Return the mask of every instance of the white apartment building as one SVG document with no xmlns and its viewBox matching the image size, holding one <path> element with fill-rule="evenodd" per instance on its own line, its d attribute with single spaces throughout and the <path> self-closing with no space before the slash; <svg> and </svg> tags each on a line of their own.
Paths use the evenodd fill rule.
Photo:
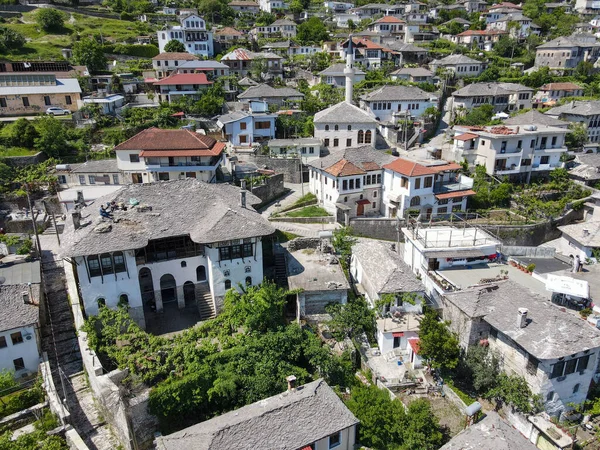
<svg viewBox="0 0 600 450">
<path fill-rule="evenodd" d="M 318 160 L 308 162 L 309 170 L 309 191 L 316 196 L 321 206 L 330 213 L 335 215 L 340 222 L 347 223 L 349 218 L 359 216 L 380 216 L 383 178 L 383 166 L 393 161 L 394 157 L 383 152 L 375 150 L 369 146 L 332 150 L 330 154 Z"/>
<path fill-rule="evenodd" d="M 267 102 L 251 101 L 249 111 L 236 111 L 220 116 L 217 121 L 217 124 L 220 129 L 224 139 L 226 139 L 234 146 L 238 147 L 251 146 L 256 142 L 262 142 L 274 139 L 276 128 L 275 126 L 277 115 L 269 113 Z"/>
<path fill-rule="evenodd" d="M 293 20 L 285 19 L 279 19 L 269 25 L 265 26 L 259 26 L 252 29 L 250 33 L 256 38 L 260 37 L 269 38 L 277 37 L 286 38 L 295 38 L 297 30 L 297 25 Z"/>
<path fill-rule="evenodd" d="M 321 140 L 314 138 L 294 138 L 292 139 L 273 139 L 268 142 L 268 146 L 271 157 L 280 158 L 286 158 L 290 157 L 295 158 L 300 158 L 304 164 L 319 159 L 321 151 Z"/>
<path fill-rule="evenodd" d="M 494 112 L 508 112 L 531 108 L 534 89 L 515 83 L 488 82 L 486 83 L 472 83 L 456 91 L 452 94 L 453 98 L 452 106 L 455 113 L 466 113 L 474 108 L 487 104 L 494 106 Z"/>
<path fill-rule="evenodd" d="M 160 80 L 172 74 L 173 73 L 186 62 L 198 60 L 198 57 L 190 53 L 184 52 L 185 53 L 174 52 L 161 53 L 152 58 L 152 66 L 156 74 L 156 78 Z"/>
<path fill-rule="evenodd" d="M 600 142 L 600 101 L 596 100 L 588 100 L 586 101 L 574 101 L 549 109 L 545 114 L 553 118 L 575 123 L 580 123 L 584 125 L 587 131 L 589 142 Z"/>
<path fill-rule="evenodd" d="M 189 178 L 184 180 L 143 184 L 131 184 L 102 200 L 125 205 L 126 210 L 120 208 L 112 212 L 112 220 L 100 217 L 97 203 L 73 212 L 61 237 L 61 254 L 71 258 L 78 276 L 81 298 L 86 314 L 95 315 L 101 305 L 113 308 L 120 304 L 128 304 L 131 317 L 143 328 L 156 311 L 184 309 L 202 321 L 219 313 L 225 292 L 232 288 L 240 290 L 242 286 L 260 284 L 263 278 L 262 239 L 276 230 L 249 205 L 261 203 L 259 199 L 248 192 L 227 184 L 210 184 Z M 83 219 L 90 224 L 83 227 Z"/>
<path fill-rule="evenodd" d="M 167 129 L 149 128 L 118 145 L 114 149 L 117 159 L 117 168 L 124 173 L 125 184 L 130 183 L 138 184 L 159 181 L 177 180 L 185 178 L 195 178 L 207 182 L 217 182 L 217 170 L 225 161 L 225 144 L 205 135 L 184 129 Z"/>
<path fill-rule="evenodd" d="M 455 163 L 450 163 L 440 160 L 427 160 L 417 161 L 400 158 L 384 166 L 382 208 L 383 216 L 391 218 L 404 218 L 407 210 L 414 211 L 414 215 L 420 214 L 426 218 L 442 215 L 447 215 L 453 212 L 466 211 L 468 197 L 474 195 L 473 186 L 473 179 L 457 172 L 462 167 Z"/>
<path fill-rule="evenodd" d="M 561 166 L 560 155 L 568 150 L 565 146 L 565 139 L 568 129 L 544 125 L 533 125 L 525 124 L 521 126 L 494 126 L 478 127 L 454 126 L 454 140 L 452 154 L 454 160 L 461 161 L 465 158 L 470 165 L 482 165 L 486 167 L 486 172 L 490 175 L 500 176 L 507 175 L 514 179 L 529 180 L 532 175 L 545 175 L 550 171 Z"/>
<path fill-rule="evenodd" d="M 184 44 L 187 52 L 207 58 L 214 56 L 213 36 L 212 32 L 207 30 L 205 22 L 203 18 L 195 14 L 192 14 L 179 17 L 180 25 L 169 27 L 157 32 L 160 53 L 163 53 L 166 44 L 172 40 L 176 40 Z"/>
</svg>

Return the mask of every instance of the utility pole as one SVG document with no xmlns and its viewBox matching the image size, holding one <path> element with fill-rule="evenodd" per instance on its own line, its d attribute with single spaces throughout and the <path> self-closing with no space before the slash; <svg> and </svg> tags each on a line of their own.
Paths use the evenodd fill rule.
<svg viewBox="0 0 600 450">
<path fill-rule="evenodd" d="M 37 248 L 39 255 L 41 261 L 42 254 L 42 251 L 38 233 L 37 229 L 36 220 L 33 213 L 33 207 L 31 201 L 29 190 L 29 185 L 26 183 L 22 184 L 25 188 L 27 199 L 29 209 L 31 213 L 31 217 L 33 229 L 36 238 Z"/>
</svg>

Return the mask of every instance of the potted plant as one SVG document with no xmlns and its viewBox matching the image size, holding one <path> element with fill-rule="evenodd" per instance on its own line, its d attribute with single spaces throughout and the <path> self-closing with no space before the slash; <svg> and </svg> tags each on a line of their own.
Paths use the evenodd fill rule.
<svg viewBox="0 0 600 450">
<path fill-rule="evenodd" d="M 532 263 L 533 264 L 529 264 L 526 269 L 527 269 L 527 273 L 528 271 L 531 275 L 535 269 L 536 265 Z"/>
</svg>

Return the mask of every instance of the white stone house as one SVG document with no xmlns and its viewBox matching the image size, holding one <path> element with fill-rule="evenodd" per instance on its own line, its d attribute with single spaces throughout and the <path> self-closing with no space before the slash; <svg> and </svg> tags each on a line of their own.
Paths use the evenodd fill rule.
<svg viewBox="0 0 600 450">
<path fill-rule="evenodd" d="M 453 98 L 452 106 L 455 112 L 462 110 L 466 112 L 485 104 L 491 104 L 494 108 L 494 112 L 500 112 L 505 111 L 509 112 L 531 108 L 534 89 L 515 83 L 491 82 L 486 82 L 482 83 L 472 83 L 456 91 L 452 94 Z"/>
<path fill-rule="evenodd" d="M 462 166 L 455 163 L 448 163 L 442 160 L 411 160 L 400 158 L 384 166 L 382 210 L 385 217 L 394 218 L 403 218 L 407 210 L 417 211 L 425 218 L 448 215 L 453 212 L 466 211 L 468 197 L 474 195 L 472 178 L 458 172 Z"/>
<path fill-rule="evenodd" d="M 558 228 L 562 233 L 560 246 L 564 249 L 569 249 L 570 253 L 566 256 L 574 257 L 579 256 L 582 262 L 589 258 L 597 258 L 594 254 L 600 247 L 600 219 L 592 220 L 589 221 L 560 226 Z"/>
<path fill-rule="evenodd" d="M 494 175 L 508 175 L 513 178 L 518 179 L 528 180 L 534 175 L 545 175 L 549 172 L 562 166 L 560 155 L 568 150 L 565 145 L 565 139 L 568 129 L 544 125 L 534 125 L 524 124 L 520 126 L 496 126 L 478 127 L 454 126 L 453 159 L 459 161 L 466 159 L 470 165 L 485 165 L 487 174 Z"/>
<path fill-rule="evenodd" d="M 575 123 L 580 123 L 584 125 L 587 131 L 589 141 L 593 143 L 600 142 L 600 101 L 594 100 L 588 100 L 584 101 L 572 101 L 550 109 L 544 113 L 553 118 Z"/>
<path fill-rule="evenodd" d="M 343 63 L 337 63 L 330 66 L 324 70 L 319 73 L 321 83 L 327 84 L 342 88 L 345 86 L 346 79 L 344 74 L 345 64 Z M 365 79 L 366 73 L 360 69 L 355 68 L 354 73 L 354 83 L 357 83 Z"/>
<path fill-rule="evenodd" d="M 61 239 L 61 255 L 71 258 L 77 273 L 81 297 L 86 314 L 96 315 L 101 304 L 113 308 L 120 304 L 128 304 L 130 316 L 144 328 L 148 313 L 169 308 L 197 308 L 202 320 L 212 317 L 220 311 L 225 293 L 228 289 L 260 284 L 263 278 L 262 239 L 274 232 L 273 227 L 249 205 L 261 202 L 248 192 L 227 184 L 208 184 L 194 178 L 177 181 L 127 185 L 117 192 L 101 199 L 100 204 L 113 201 L 126 206 L 127 210 L 118 209 L 113 212 L 114 220 L 101 218 L 96 203 L 72 213 L 72 220 L 67 220 Z M 139 204 L 132 205 L 132 198 Z"/>
<path fill-rule="evenodd" d="M 249 111 L 236 111 L 220 116 L 216 122 L 224 138 L 234 146 L 238 147 L 251 146 L 256 142 L 264 142 L 275 138 L 276 125 L 275 126 L 277 115 L 268 113 L 268 107 L 265 102 L 261 102 L 251 101 Z"/>
<path fill-rule="evenodd" d="M 214 48 L 212 32 L 207 30 L 205 20 L 197 14 L 179 16 L 180 25 L 174 26 L 157 31 L 159 49 L 162 54 L 166 44 L 172 40 L 176 40 L 184 44 L 187 52 L 207 58 L 214 56 Z"/>
<path fill-rule="evenodd" d="M 290 139 L 271 139 L 268 143 L 270 157 L 281 158 L 286 158 L 290 157 L 295 158 L 301 158 L 302 162 L 305 164 L 310 161 L 316 160 L 320 158 L 321 150 L 321 140 L 314 138 L 294 138 Z"/>
<path fill-rule="evenodd" d="M 164 52 L 152 58 L 152 65 L 157 77 L 159 80 L 168 76 L 176 71 L 180 66 L 189 61 L 194 61 L 198 60 L 198 56 L 185 52 L 181 53 L 177 52 Z"/>
<path fill-rule="evenodd" d="M 217 169 L 225 162 L 225 144 L 205 135 L 184 129 L 167 129 L 149 128 L 118 145 L 114 149 L 117 159 L 117 168 L 126 175 L 124 184 L 132 183 L 137 184 L 158 181 L 178 180 L 184 178 L 195 178 L 208 182 L 215 182 Z"/>
<path fill-rule="evenodd" d="M 398 86 L 386 85 L 360 97 L 360 106 L 374 116 L 381 122 L 386 122 L 397 123 L 397 120 L 407 117 L 418 118 L 422 116 L 426 109 L 432 106 L 436 107 L 438 102 L 437 98 L 433 95 L 415 86 Z"/>
<path fill-rule="evenodd" d="M 535 95 L 535 103 L 547 103 L 551 104 L 563 98 L 570 97 L 582 97 L 584 94 L 584 88 L 572 82 L 561 82 L 557 83 L 549 83 L 544 85 L 539 88 Z"/>
<path fill-rule="evenodd" d="M 297 25 L 293 20 L 285 19 L 279 19 L 269 25 L 253 28 L 250 32 L 255 38 L 255 39 L 260 37 L 267 38 L 279 37 L 286 38 L 295 38 L 297 31 Z"/>
<path fill-rule="evenodd" d="M 206 73 L 202 72 L 194 73 L 181 73 L 175 72 L 169 76 L 153 83 L 157 90 L 159 102 L 171 102 L 179 100 L 183 97 L 189 97 L 197 100 L 201 96 L 200 92 L 207 89 L 214 83 L 208 80 Z"/>
<path fill-rule="evenodd" d="M 344 101 L 330 107 L 315 114 L 314 119 L 314 137 L 319 139 L 323 142 L 323 146 L 333 150 L 351 148 L 364 145 L 369 145 L 374 148 L 375 144 L 377 128 L 377 121 L 373 115 L 348 102 Z"/>
<path fill-rule="evenodd" d="M 4 277 L 9 272 L 13 272 L 10 267 L 0 271 L 0 273 L 5 281 L 0 287 L 0 302 L 3 311 L 0 317 L 0 371 L 14 372 L 14 377 L 19 378 L 37 372 L 40 361 L 41 347 L 40 312 L 41 293 L 39 275 L 37 275 L 37 283 L 26 284 L 14 277 Z M 14 262 L 13 269 L 22 265 L 33 266 L 27 262 Z M 40 267 L 38 262 L 35 266 L 39 272 Z M 27 273 L 28 269 L 22 272 Z"/>
<path fill-rule="evenodd" d="M 350 217 L 363 216 L 380 216 L 383 176 L 383 166 L 396 158 L 383 152 L 375 150 L 368 146 L 355 148 L 349 148 L 333 151 L 327 156 L 315 161 L 309 161 L 309 189 L 311 193 L 315 194 L 321 206 L 331 214 L 335 214 L 339 222 L 346 223 Z"/>
<path fill-rule="evenodd" d="M 574 314 L 566 313 L 535 292 L 509 281 L 504 281 L 445 294 L 442 298 L 444 320 L 451 320 L 450 328 L 458 334 L 461 345 L 465 348 L 472 345 L 489 345 L 490 350 L 499 354 L 503 372 L 524 377 L 533 394 L 540 395 L 547 413 L 562 420 L 564 413 L 585 401 L 598 364 L 598 356 L 600 349 L 600 331 Z M 555 339 L 557 330 L 561 330 L 563 338 Z"/>
<path fill-rule="evenodd" d="M 287 4 L 284 2 L 280 0 L 259 0 L 259 4 L 260 10 L 270 13 L 272 13 L 287 8 Z"/>
<path fill-rule="evenodd" d="M 439 60 L 432 61 L 429 65 L 431 70 L 434 72 L 439 68 L 445 69 L 453 73 L 455 77 L 459 78 L 470 77 L 478 77 L 486 67 L 486 63 L 470 58 L 464 55 L 450 55 Z"/>
</svg>

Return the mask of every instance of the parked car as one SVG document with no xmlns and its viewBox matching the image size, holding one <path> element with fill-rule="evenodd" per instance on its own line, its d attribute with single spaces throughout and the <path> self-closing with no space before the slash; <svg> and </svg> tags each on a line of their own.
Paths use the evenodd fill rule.
<svg viewBox="0 0 600 450">
<path fill-rule="evenodd" d="M 46 110 L 46 114 L 59 115 L 66 115 L 71 114 L 71 111 L 57 107 L 50 107 Z"/>
</svg>

